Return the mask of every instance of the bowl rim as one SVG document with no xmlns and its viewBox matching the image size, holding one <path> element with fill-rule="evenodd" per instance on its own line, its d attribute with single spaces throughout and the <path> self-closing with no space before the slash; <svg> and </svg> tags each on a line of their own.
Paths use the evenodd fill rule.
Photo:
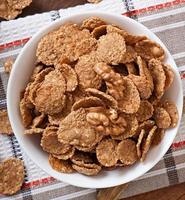
<svg viewBox="0 0 185 200">
<path fill-rule="evenodd" d="M 10 75 L 8 83 L 7 96 L 7 103 L 8 113 L 11 125 L 15 135 L 20 145 L 24 150 L 31 160 L 40 168 L 45 171 L 45 172 L 58 180 L 63 181 L 69 184 L 80 187 L 89 188 L 106 188 L 115 186 L 126 183 L 132 181 L 141 176 L 147 172 L 154 166 L 158 163 L 160 159 L 164 156 L 167 151 L 172 143 L 176 135 L 179 128 L 181 116 L 182 116 L 183 102 L 183 91 L 181 82 L 180 78 L 180 74 L 176 76 L 178 83 L 180 87 L 180 105 L 179 120 L 178 124 L 176 128 L 176 133 L 172 139 L 170 144 L 165 146 L 163 149 L 163 153 L 154 160 L 156 161 L 152 163 L 148 169 L 139 171 L 137 175 L 133 175 L 129 181 L 121 181 L 123 180 L 115 181 L 116 180 L 112 181 L 106 183 L 106 185 L 102 185 L 100 182 L 102 181 L 97 181 L 96 185 L 89 184 L 81 182 L 76 182 L 71 179 L 69 180 L 63 180 L 58 177 L 55 173 L 49 172 L 47 171 L 49 170 L 42 166 L 41 165 L 33 155 L 25 146 L 22 142 L 15 130 L 16 130 L 16 124 L 12 121 L 14 121 L 12 111 L 13 107 L 11 101 L 11 90 L 13 82 L 13 75 L 16 70 L 17 70 L 19 61 L 22 56 L 23 56 L 25 51 L 30 47 L 32 46 L 32 42 L 38 37 L 41 35 L 43 36 L 44 33 L 48 32 L 48 29 L 54 29 L 56 25 L 57 26 L 63 25 L 62 24 L 67 21 L 70 21 L 70 18 L 78 17 L 82 17 L 83 16 L 87 18 L 89 16 L 103 16 L 106 18 L 107 16 L 116 18 L 123 21 L 124 20 L 125 20 L 132 23 L 130 24 L 139 24 L 144 30 L 147 29 L 153 37 L 152 40 L 157 41 L 155 40 L 160 41 L 160 44 L 165 48 L 166 52 L 170 55 L 170 59 L 172 59 L 174 68 L 175 71 L 178 72 L 178 69 L 173 59 L 173 58 L 167 48 L 163 43 L 155 34 L 142 24 L 132 19 L 127 17 L 120 14 L 109 13 L 100 11 L 90 11 L 86 12 L 80 13 L 70 15 L 57 20 L 42 28 L 37 32 L 33 35 L 33 36 L 26 44 L 22 49 L 17 58 L 14 64 L 14 66 Z"/>
</svg>

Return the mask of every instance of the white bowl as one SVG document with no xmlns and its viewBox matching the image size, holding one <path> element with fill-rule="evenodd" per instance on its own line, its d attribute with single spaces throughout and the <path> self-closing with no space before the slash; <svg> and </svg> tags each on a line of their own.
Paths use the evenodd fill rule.
<svg viewBox="0 0 185 200">
<path fill-rule="evenodd" d="M 121 169 L 116 169 L 112 171 L 103 171 L 98 175 L 93 177 L 82 175 L 77 173 L 69 174 L 60 173 L 52 169 L 48 162 L 48 154 L 44 152 L 41 148 L 37 137 L 24 135 L 24 128 L 21 119 L 19 109 L 20 93 L 25 87 L 33 70 L 36 57 L 36 50 L 38 42 L 44 35 L 52 30 L 57 28 L 64 23 L 70 21 L 76 23 L 80 23 L 84 19 L 90 16 L 98 16 L 109 23 L 115 24 L 135 34 L 142 34 L 146 35 L 151 39 L 157 42 L 165 49 L 166 57 L 165 62 L 171 65 L 175 74 L 174 82 L 166 94 L 168 98 L 176 103 L 180 117 L 182 113 L 183 101 L 182 87 L 180 77 L 175 62 L 167 49 L 157 36 L 144 26 L 141 24 L 129 18 L 119 15 L 100 12 L 86 12 L 88 13 L 77 14 L 64 18 L 52 23 L 34 35 L 24 47 L 17 58 L 10 76 L 8 87 L 7 100 L 9 117 L 13 130 L 18 141 L 21 146 L 28 155 L 37 165 L 51 176 L 61 181 L 77 186 L 87 188 L 103 188 L 110 187 L 126 183 L 131 181 L 142 175 L 152 168 L 163 156 L 167 152 L 175 137 L 179 126 L 180 120 L 175 128 L 167 130 L 165 136 L 160 144 L 150 150 L 145 161 L 143 163 L 139 162 L 132 166 Z"/>
</svg>

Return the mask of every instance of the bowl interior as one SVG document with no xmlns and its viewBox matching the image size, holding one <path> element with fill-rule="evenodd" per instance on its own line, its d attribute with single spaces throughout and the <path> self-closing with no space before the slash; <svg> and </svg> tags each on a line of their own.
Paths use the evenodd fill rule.
<svg viewBox="0 0 185 200">
<path fill-rule="evenodd" d="M 169 52 L 161 41 L 150 31 L 145 27 L 137 22 L 124 16 L 99 12 L 87 12 L 89 13 L 78 14 L 59 20 L 46 27 L 36 34 L 25 46 L 17 58 L 10 76 L 8 87 L 7 101 L 8 105 L 8 113 L 13 130 L 20 144 L 24 150 L 35 163 L 49 174 L 55 178 L 73 185 L 88 188 L 101 188 L 110 187 L 128 182 L 140 176 L 152 168 L 162 157 L 166 152 L 172 143 L 178 130 L 179 124 L 176 128 L 168 129 L 160 145 L 157 146 L 151 149 L 146 159 L 143 163 L 137 162 L 135 165 L 121 169 L 117 169 L 112 171 L 102 171 L 99 175 L 92 177 L 85 176 L 77 173 L 71 174 L 67 174 L 59 173 L 51 168 L 48 162 L 48 154 L 41 149 L 38 137 L 34 136 L 26 136 L 23 134 L 24 128 L 21 121 L 19 109 L 20 93 L 25 87 L 33 70 L 36 58 L 35 54 L 38 43 L 42 36 L 66 22 L 80 23 L 84 19 L 90 16 L 98 16 L 100 17 L 109 23 L 115 24 L 127 30 L 132 33 L 146 35 L 151 39 L 159 43 L 165 50 L 167 56 L 165 62 L 171 65 L 175 74 L 175 79 L 172 85 L 166 94 L 169 99 L 176 102 L 179 113 L 181 117 L 182 109 L 182 89 L 180 77 L 175 63 Z"/>
</svg>

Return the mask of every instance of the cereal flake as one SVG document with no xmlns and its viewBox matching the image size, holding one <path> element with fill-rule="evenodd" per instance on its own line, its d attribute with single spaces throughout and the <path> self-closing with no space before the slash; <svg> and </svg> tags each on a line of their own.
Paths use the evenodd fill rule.
<svg viewBox="0 0 185 200">
<path fill-rule="evenodd" d="M 71 92 L 75 90 L 78 84 L 77 75 L 75 71 L 70 65 L 66 64 L 57 64 L 55 68 L 59 70 L 63 75 L 66 81 L 66 90 L 67 92 Z"/>
<path fill-rule="evenodd" d="M 70 145 L 66 144 L 64 144 L 58 141 L 57 134 L 57 132 L 58 128 L 50 126 L 51 127 L 47 127 L 44 131 L 41 141 L 41 145 L 44 151 L 49 152 L 47 153 L 58 154 L 58 155 L 66 153 L 71 147 Z"/>
<path fill-rule="evenodd" d="M 137 153 L 136 146 L 135 142 L 129 139 L 127 139 L 122 141 L 118 144 L 118 145 L 116 149 L 118 157 L 118 158 L 122 163 L 126 165 L 130 165 L 136 162 L 138 158 Z"/>
<path fill-rule="evenodd" d="M 154 92 L 156 97 L 160 99 L 163 95 L 165 90 L 165 84 L 166 78 L 165 73 L 163 69 L 162 63 L 159 60 L 155 59 L 151 59 L 149 62 L 149 69 L 151 73 L 153 79 L 154 85 Z"/>
<path fill-rule="evenodd" d="M 169 114 L 164 108 L 158 107 L 154 110 L 154 118 L 156 123 L 159 128 L 163 128 L 165 129 L 170 127 L 171 123 L 171 118 Z"/>
<path fill-rule="evenodd" d="M 9 58 L 5 61 L 4 66 L 4 70 L 6 73 L 10 73 L 11 72 L 14 61 L 12 58 Z"/>
<path fill-rule="evenodd" d="M 154 109 L 152 105 L 149 101 L 145 100 L 141 100 L 139 109 L 138 110 L 136 114 L 137 119 L 140 123 L 141 122 L 145 121 L 152 117 Z"/>
<path fill-rule="evenodd" d="M 35 105 L 37 110 L 40 112 L 41 112 L 52 115 L 52 114 L 56 114 L 60 112 L 61 112 L 65 105 L 66 96 L 64 94 L 66 90 L 66 83 L 64 78 L 60 71 L 55 70 L 46 75 L 44 80 L 39 86 L 36 91 L 34 102 Z"/>
<path fill-rule="evenodd" d="M 166 101 L 162 102 L 162 107 L 167 111 L 170 116 L 171 120 L 171 124 L 170 127 L 176 127 L 177 124 L 179 119 L 178 111 L 176 106 L 175 103 L 169 100 L 164 100 Z"/>
<path fill-rule="evenodd" d="M 170 87 L 173 82 L 174 78 L 174 73 L 170 65 L 164 64 L 163 65 L 163 69 L 165 73 L 166 78 L 165 83 L 165 88 L 164 89 L 166 90 Z"/>
<path fill-rule="evenodd" d="M 99 134 L 95 132 L 94 128 L 86 121 L 86 111 L 82 108 L 81 108 L 76 111 L 72 111 L 60 124 L 60 125 L 57 135 L 58 133 L 58 140 L 62 143 L 74 145 L 85 146 L 91 146 L 95 145 L 98 141 L 96 140 L 99 138 Z"/>
<path fill-rule="evenodd" d="M 1 118 L 0 123 L 0 133 L 10 135 L 12 135 L 13 131 L 12 130 L 11 125 L 9 121 L 8 114 L 6 110 L 1 110 L 0 113 L 0 120 Z"/>
<path fill-rule="evenodd" d="M 105 23 L 101 18 L 94 16 L 88 18 L 84 20 L 83 19 L 82 26 L 80 27 L 87 29 L 91 31 L 94 29 L 103 25 L 106 25 L 106 21 Z"/>
<path fill-rule="evenodd" d="M 152 143 L 153 137 L 154 139 L 155 132 L 157 128 L 157 126 L 154 126 L 150 131 L 144 143 L 143 145 L 142 143 L 142 152 L 141 161 L 143 162 L 144 161 L 149 150 Z"/>
<path fill-rule="evenodd" d="M 79 87 L 83 89 L 90 88 L 92 88 L 99 89 L 101 85 L 102 81 L 101 77 L 93 70 L 93 66 L 95 65 L 97 61 L 94 53 L 92 53 L 80 57 L 76 65 L 75 66 L 75 70 L 77 74 L 79 81 Z"/>
<path fill-rule="evenodd" d="M 106 105 L 110 107 L 115 108 L 117 109 L 118 107 L 117 101 L 111 96 L 105 93 L 93 88 L 89 88 L 85 90 L 87 91 L 86 92 L 93 96 L 94 96 L 102 100 Z"/>
<path fill-rule="evenodd" d="M 85 97 L 74 103 L 71 110 L 74 111 L 80 109 L 78 108 L 82 108 L 97 107 L 102 106 L 103 108 L 104 104 L 101 99 L 97 98 L 98 97 L 88 96 L 90 97 Z"/>
<path fill-rule="evenodd" d="M 102 165 L 106 167 L 110 167 L 116 165 L 118 159 L 116 151 L 117 142 L 111 139 L 103 139 L 98 145 L 96 149 L 96 155 L 98 160 Z"/>
<path fill-rule="evenodd" d="M 160 45 L 155 42 L 152 41 L 148 39 L 144 40 L 143 40 L 136 43 L 135 48 L 135 49 L 139 56 L 140 56 L 144 59 L 148 61 L 149 60 L 153 58 L 155 58 L 161 60 L 161 61 L 165 59 L 164 58 L 165 53 L 163 49 Z"/>
<path fill-rule="evenodd" d="M 38 58 L 38 60 L 42 62 L 47 65 L 57 64 L 57 63 L 65 61 L 66 59 L 70 62 L 74 62 L 74 61 L 78 60 L 79 57 L 96 49 L 96 39 L 92 38 L 89 31 L 86 29 L 80 30 L 80 28 L 75 24 L 68 24 L 70 23 L 63 25 L 57 30 L 51 32 L 43 37 L 39 43 L 38 46 L 36 54 Z"/>
<path fill-rule="evenodd" d="M 98 60 L 106 63 L 115 65 L 121 63 L 121 62 L 126 51 L 126 47 L 124 39 L 120 34 L 116 33 L 110 33 L 101 37 L 100 38 L 98 42 L 97 53 Z"/>
<path fill-rule="evenodd" d="M 50 154 L 49 157 L 49 163 L 53 169 L 59 172 L 64 173 L 72 173 L 74 172 L 74 168 L 73 170 L 72 165 L 70 161 L 68 160 L 61 160 L 54 157 Z"/>
<path fill-rule="evenodd" d="M 141 148 L 143 139 L 146 134 L 145 130 L 143 129 L 142 129 L 139 135 L 139 137 L 136 145 L 137 153 L 138 158 L 141 158 L 142 154 L 142 149 Z"/>
<path fill-rule="evenodd" d="M 16 158 L 10 158 L 0 163 L 0 192 L 5 195 L 12 195 L 19 191 L 24 181 L 24 177 L 25 173 L 24 172 L 24 168 L 23 161 L 20 160 Z"/>
</svg>

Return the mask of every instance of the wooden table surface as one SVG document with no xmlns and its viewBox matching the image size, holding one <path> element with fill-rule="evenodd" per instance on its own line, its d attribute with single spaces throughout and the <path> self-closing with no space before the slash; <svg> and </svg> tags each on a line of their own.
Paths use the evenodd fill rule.
<svg viewBox="0 0 185 200">
<path fill-rule="evenodd" d="M 28 7 L 24 9 L 22 14 L 18 17 L 23 17 L 29 15 L 33 15 L 31 14 L 46 12 L 52 10 L 58 10 L 58 9 L 70 7 L 86 3 L 86 0 L 33 0 L 32 4 Z M 146 193 L 132 197 L 124 199 L 125 200 L 185 200 L 185 183 L 181 184 L 158 190 L 152 192 Z"/>
</svg>

